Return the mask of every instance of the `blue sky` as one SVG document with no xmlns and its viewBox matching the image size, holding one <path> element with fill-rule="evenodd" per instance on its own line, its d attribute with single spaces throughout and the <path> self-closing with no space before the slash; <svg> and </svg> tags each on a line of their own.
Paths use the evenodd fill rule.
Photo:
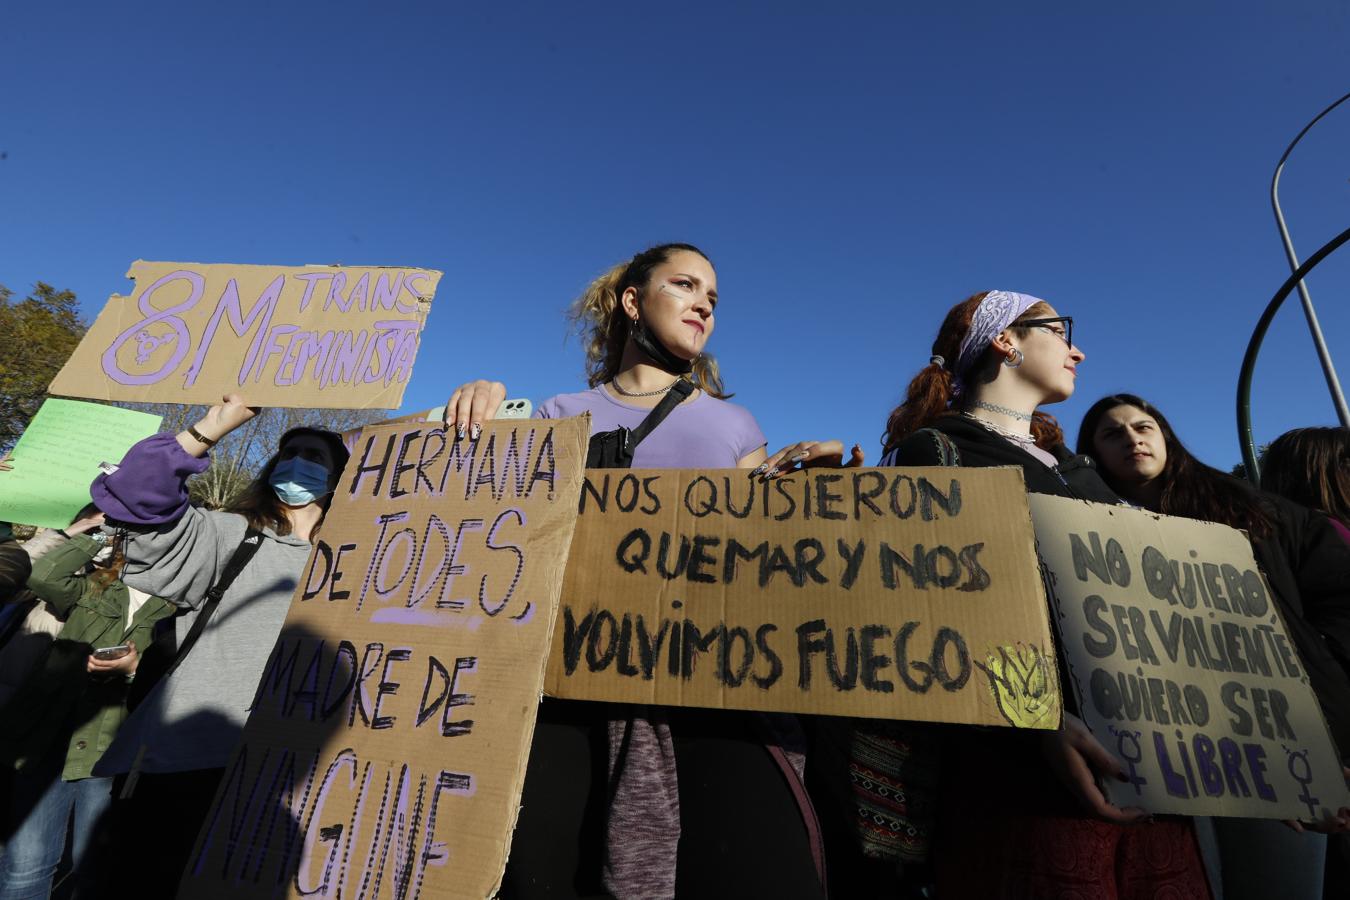
<svg viewBox="0 0 1350 900">
<path fill-rule="evenodd" d="M 683 239 L 703 246 L 717 264 L 722 300 L 711 346 L 737 399 L 755 413 L 774 447 L 803 437 L 860 440 L 873 462 L 886 416 L 920 365 L 946 308 L 973 292 L 995 287 L 1037 294 L 1076 319 L 1075 336 L 1087 355 L 1073 399 L 1054 408 L 1072 438 L 1083 410 L 1101 394 L 1131 389 L 1159 404 L 1199 456 L 1225 468 L 1239 459 L 1233 409 L 1237 370 L 1255 319 L 1288 273 L 1267 203 L 1269 176 L 1282 149 L 1309 117 L 1350 88 L 1350 5 L 1339 3 L 1019 4 L 782 3 L 296 4 L 6 4 L 0 28 L 0 282 L 22 293 L 40 279 L 76 291 L 91 319 L 135 258 L 207 262 L 417 265 L 445 271 L 404 408 L 436 406 L 463 379 L 492 375 L 534 401 L 583 386 L 581 349 L 565 338 L 564 307 L 596 273 L 652 242 Z M 1350 224 L 1350 103 L 1304 140 L 1284 175 L 1283 204 L 1304 257 Z M 1258 371 L 1254 404 L 1257 438 L 1335 419 L 1296 304 L 1276 320 Z M 1309 279 L 1329 341 L 1350 384 L 1350 249 Z"/>
</svg>

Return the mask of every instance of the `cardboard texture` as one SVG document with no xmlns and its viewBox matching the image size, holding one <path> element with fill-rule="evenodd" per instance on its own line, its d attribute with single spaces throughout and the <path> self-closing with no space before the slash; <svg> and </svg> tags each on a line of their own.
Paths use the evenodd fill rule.
<svg viewBox="0 0 1350 900">
<path fill-rule="evenodd" d="M 235 752 L 180 887 L 180 897 L 489 897 L 499 886 L 517 810 L 565 562 L 575 522 L 589 419 L 488 423 L 478 441 L 448 441 L 441 429 L 427 425 L 370 426 L 345 471 L 256 695 L 240 748 Z"/>
<path fill-rule="evenodd" d="M 765 483 L 743 470 L 588 470 L 549 663 L 547 693 L 564 698 L 1049 728 L 1060 722 L 1059 684 L 1021 473 L 1018 469 L 887 468 L 838 470 L 814 469 Z"/>
<path fill-rule="evenodd" d="M 1129 782 L 1105 782 L 1111 801 L 1122 806 L 1140 806 L 1154 813 L 1317 820 L 1350 802 L 1350 795 L 1321 711 L 1245 535 L 1222 525 L 1043 495 L 1030 495 L 1039 551 L 1046 568 L 1062 643 L 1082 717 L 1097 739 L 1126 764 Z"/>
<path fill-rule="evenodd" d="M 369 427 L 409 423 L 430 423 L 435 424 L 443 421 L 441 413 L 442 408 L 420 411 L 400 416 L 384 419 L 378 422 L 349 429 L 341 433 L 341 439 L 348 452 L 355 452 L 363 432 Z"/>
<path fill-rule="evenodd" d="M 132 296 L 113 295 L 49 388 L 51 393 L 104 400 L 215 404 L 226 393 L 239 391 L 259 406 L 315 408 L 398 408 L 411 372 L 429 307 L 442 274 L 438 271 L 407 268 L 315 266 L 285 267 L 136 261 L 126 275 L 137 282 Z"/>
<path fill-rule="evenodd" d="M 13 471 L 0 472 L 0 520 L 63 529 L 84 506 L 91 502 L 90 485 L 99 472 L 101 463 L 117 464 L 132 445 L 158 431 L 162 417 L 106 405 L 52 398 L 46 399 L 12 450 Z"/>
</svg>

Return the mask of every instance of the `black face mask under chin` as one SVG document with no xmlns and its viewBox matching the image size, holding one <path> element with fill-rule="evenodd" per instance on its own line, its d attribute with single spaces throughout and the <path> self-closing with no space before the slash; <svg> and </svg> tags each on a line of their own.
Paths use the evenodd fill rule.
<svg viewBox="0 0 1350 900">
<path fill-rule="evenodd" d="M 630 333 L 633 340 L 640 350 L 661 368 L 673 374 L 682 375 L 690 373 L 693 367 L 692 361 L 681 358 L 672 353 L 653 336 L 641 320 L 635 320 L 632 325 Z"/>
</svg>

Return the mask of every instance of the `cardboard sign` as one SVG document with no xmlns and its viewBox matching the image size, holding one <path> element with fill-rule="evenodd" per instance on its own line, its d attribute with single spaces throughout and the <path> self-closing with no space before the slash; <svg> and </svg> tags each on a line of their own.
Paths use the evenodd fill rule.
<svg viewBox="0 0 1350 900">
<path fill-rule="evenodd" d="M 1112 802 L 1158 813 L 1319 820 L 1350 801 L 1337 754 L 1305 672 L 1244 534 L 1222 525 L 1043 495 L 1031 495 L 1039 552 L 1045 564 L 1065 654 L 1084 721 L 1099 741 L 1126 763 L 1129 783 L 1106 782 Z"/>
<path fill-rule="evenodd" d="M 106 405 L 51 398 L 46 399 L 12 450 L 13 470 L 0 473 L 0 520 L 63 529 L 91 499 L 89 487 L 104 465 L 117 465 L 132 445 L 158 431 L 162 417 Z"/>
<path fill-rule="evenodd" d="M 49 389 L 52 393 L 106 400 L 215 404 L 226 393 L 239 392 L 261 406 L 316 408 L 398 408 L 413 366 L 421 333 L 441 272 L 421 269 L 361 267 L 218 265 L 137 261 L 126 275 L 138 284 L 131 297 L 113 295 Z"/>
<path fill-rule="evenodd" d="M 428 423 L 437 424 L 443 421 L 443 407 L 430 410 L 416 412 L 401 416 L 384 419 L 379 422 L 348 429 L 341 432 L 341 440 L 350 454 L 355 452 L 365 430 L 376 425 L 388 425 L 410 423 Z"/>
<path fill-rule="evenodd" d="M 1060 722 L 1059 687 L 1023 481 L 1017 469 L 809 469 L 768 483 L 742 470 L 588 470 L 549 663 L 547 692 L 562 698 L 1053 728 Z"/>
<path fill-rule="evenodd" d="M 517 812 L 562 575 L 573 532 L 589 421 L 585 418 L 488 424 L 478 441 L 456 441 L 434 425 L 369 426 L 343 476 L 251 707 L 243 741 L 227 770 L 180 887 L 182 897 L 489 897 L 499 885 Z"/>
</svg>

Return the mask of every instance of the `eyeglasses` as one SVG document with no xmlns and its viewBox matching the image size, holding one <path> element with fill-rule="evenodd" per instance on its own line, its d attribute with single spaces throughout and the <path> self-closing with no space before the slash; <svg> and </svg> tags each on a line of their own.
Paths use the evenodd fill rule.
<svg viewBox="0 0 1350 900">
<path fill-rule="evenodd" d="M 1073 347 L 1073 318 L 1069 316 L 1034 319 L 1014 322 L 1015 327 L 1039 327 L 1060 338 L 1069 346 Z M 1049 327 L 1055 324 L 1061 324 L 1063 329 L 1056 329 Z"/>
</svg>

